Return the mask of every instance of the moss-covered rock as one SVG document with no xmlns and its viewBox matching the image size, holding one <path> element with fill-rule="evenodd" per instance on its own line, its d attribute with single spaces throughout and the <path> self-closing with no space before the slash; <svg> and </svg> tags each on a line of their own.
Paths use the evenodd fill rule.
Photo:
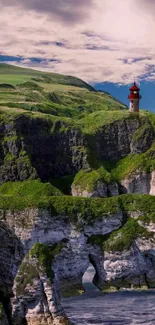
<svg viewBox="0 0 155 325">
<path fill-rule="evenodd" d="M 26 290 L 27 286 L 30 285 L 32 286 L 35 279 L 39 279 L 40 275 L 40 273 L 45 272 L 47 276 L 47 278 L 51 281 L 53 281 L 54 275 L 52 268 L 52 262 L 54 259 L 59 253 L 62 247 L 62 244 L 57 244 L 51 247 L 41 243 L 36 243 L 32 248 L 26 256 L 19 269 L 18 274 L 15 281 L 16 281 L 16 293 L 18 296 L 25 295 L 27 291 Z M 33 262 L 33 258 L 35 262 L 34 264 Z"/>
<path fill-rule="evenodd" d="M 53 270 L 53 262 L 55 258 L 59 254 L 63 244 L 56 244 L 52 246 L 47 245 L 42 243 L 36 243 L 28 253 L 25 257 L 20 267 L 14 283 L 14 291 L 13 306 L 14 304 L 13 317 L 14 322 L 16 325 L 17 319 L 21 323 L 27 322 L 28 324 L 34 322 L 38 321 L 38 324 L 42 324 L 43 320 L 45 325 L 51 321 L 51 324 L 56 324 L 56 318 L 62 320 L 62 324 L 69 324 L 63 312 L 59 296 L 59 288 L 56 277 Z M 33 316 L 31 312 L 32 306 L 31 302 L 35 303 L 33 310 Z M 23 303 L 25 307 L 23 309 Z"/>
<path fill-rule="evenodd" d="M 1 136 L 0 157 L 0 182 L 21 180 L 22 181 L 31 178 L 39 178 L 43 181 L 48 181 L 53 178 L 61 181 L 62 178 L 70 176 L 75 177 L 74 184 L 80 183 L 80 187 L 85 187 L 86 182 L 89 189 L 92 190 L 98 181 L 103 181 L 107 183 L 119 181 L 125 176 L 130 174 L 138 168 L 144 169 L 148 171 L 154 168 L 153 161 L 154 147 L 152 144 L 154 140 L 154 125 L 153 119 L 149 113 L 142 112 L 138 115 L 133 115 L 123 111 L 114 113 L 109 111 L 105 114 L 101 112 L 91 114 L 86 118 L 80 120 L 80 123 L 70 119 L 56 116 L 34 113 L 24 113 L 17 110 L 6 110 L 1 107 L 0 120 L 0 132 Z M 91 127 L 89 129 L 89 122 Z"/>
<path fill-rule="evenodd" d="M 111 234 L 107 241 L 104 241 L 103 248 L 104 250 L 109 251 L 121 251 L 128 250 L 132 245 L 134 241 L 138 238 L 143 238 L 143 240 L 145 240 L 151 238 L 152 238 L 152 233 L 148 232 L 145 227 L 139 224 L 138 220 L 136 220 L 132 218 L 131 218 L 129 219 L 128 219 L 124 226 L 115 232 Z"/>
<path fill-rule="evenodd" d="M 72 184 L 72 194 L 73 196 L 92 197 L 103 197 L 114 196 L 119 194 L 118 190 L 118 186 L 116 182 L 112 181 L 112 177 L 110 173 L 103 167 L 98 168 L 100 169 L 95 170 L 89 169 L 85 170 L 81 170 L 78 174 L 77 173 Z"/>
<path fill-rule="evenodd" d="M 125 178 L 130 176 L 134 172 L 136 171 L 140 173 L 140 172 L 144 171 L 147 173 L 151 173 L 154 169 L 155 171 L 155 145 L 153 144 L 150 149 L 145 152 L 146 153 L 138 154 L 131 154 L 117 162 L 116 166 L 112 171 L 113 176 L 116 180 L 120 181 Z"/>
</svg>

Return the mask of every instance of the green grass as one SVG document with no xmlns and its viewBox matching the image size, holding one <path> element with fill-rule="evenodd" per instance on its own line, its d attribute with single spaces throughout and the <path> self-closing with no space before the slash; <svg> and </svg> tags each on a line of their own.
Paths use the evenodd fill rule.
<svg viewBox="0 0 155 325">
<path fill-rule="evenodd" d="M 16 195 L 12 196 L 5 194 L 0 195 L 0 209 L 7 210 L 23 210 L 27 208 L 40 208 L 51 209 L 52 215 L 60 215 L 69 216 L 71 220 L 78 223 L 78 216 L 84 220 L 91 222 L 97 218 L 107 217 L 111 217 L 111 215 L 123 210 L 124 211 L 138 211 L 142 212 L 141 215 L 148 214 L 153 218 L 155 209 L 155 198 L 154 196 L 138 194 L 122 195 L 115 197 L 101 199 L 99 198 L 85 198 L 66 196 L 47 196 L 25 195 L 20 197 L 20 198 Z"/>
<path fill-rule="evenodd" d="M 25 82 L 18 85 L 19 88 L 28 89 L 38 91 L 40 91 L 44 88 L 41 87 L 36 83 L 32 81 L 27 81 L 29 82 Z"/>
<path fill-rule="evenodd" d="M 60 84 L 69 85 L 86 88 L 90 90 L 94 89 L 89 85 L 83 81 L 78 78 L 71 76 L 65 76 L 60 74 L 43 72 L 37 70 L 18 67 L 16 66 L 5 64 L 0 64 L 1 83 L 13 83 L 15 84 L 25 82 L 31 79 L 36 82 L 37 81 L 39 82 Z"/>
<path fill-rule="evenodd" d="M 145 134 L 151 127 L 155 132 L 155 119 L 154 114 L 148 113 L 141 111 L 140 114 L 132 114 L 127 111 L 126 106 L 117 101 L 109 94 L 95 91 L 88 85 L 80 79 L 56 74 L 42 72 L 30 69 L 25 69 L 4 64 L 0 64 L 0 71 L 1 75 L 6 77 L 5 83 L 11 83 L 10 77 L 14 79 L 15 89 L 9 88 L 0 88 L 0 125 L 7 123 L 11 123 L 16 126 L 22 117 L 25 117 L 30 124 L 32 119 L 36 119 L 36 123 L 41 121 L 50 123 L 48 136 L 56 133 L 67 132 L 72 129 L 81 131 L 87 143 L 83 148 L 88 159 L 89 164 L 93 171 L 80 171 L 76 176 L 74 180 L 75 186 L 79 184 L 83 189 L 87 187 L 90 190 L 94 189 L 98 181 L 104 181 L 108 183 L 115 179 L 119 182 L 124 178 L 128 176 L 137 169 L 143 170 L 149 172 L 155 169 L 155 150 L 153 145 L 145 154 L 129 155 L 112 165 L 111 162 L 98 161 L 98 159 L 94 148 L 96 144 L 98 133 L 104 130 L 104 127 L 113 123 L 118 122 L 132 120 L 140 122 L 140 127 L 138 131 L 133 134 L 133 141 L 145 140 Z M 69 194 L 74 174 L 68 177 L 60 180 L 52 181 L 58 184 L 57 188 L 65 188 L 63 193 Z M 9 163 L 15 159 L 12 154 L 6 154 L 5 162 Z M 40 133 L 43 136 L 47 135 L 47 130 L 40 129 Z M 16 79 L 25 77 L 25 80 L 16 83 Z M 61 127 L 57 129 L 58 122 L 61 122 Z M 31 163 L 29 158 L 29 165 Z M 6 143 L 2 146 L 5 147 Z"/>
<path fill-rule="evenodd" d="M 42 127 L 40 131 L 40 135 L 45 136 L 50 136 L 50 135 L 63 132 L 64 134 L 70 130 L 79 131 L 83 133 L 87 143 L 85 147 L 77 147 L 76 150 L 83 150 L 84 154 L 88 157 L 88 162 L 92 169 L 91 171 L 80 171 L 76 176 L 73 183 L 78 186 L 79 183 L 83 190 L 87 186 L 90 190 L 94 189 L 99 180 L 109 183 L 116 180 L 119 182 L 126 177 L 130 176 L 135 170 L 145 171 L 148 173 L 155 170 L 155 145 L 153 144 L 151 148 L 144 153 L 140 154 L 131 154 L 120 160 L 112 163 L 109 161 L 99 161 L 93 147 L 97 140 L 96 139 L 97 132 L 104 126 L 117 121 L 132 119 L 139 119 L 142 125 L 137 132 L 133 134 L 133 138 L 136 139 L 143 135 L 149 126 L 150 128 L 154 128 L 154 121 L 152 118 L 152 126 L 150 126 L 149 121 L 151 115 L 145 112 L 141 112 L 139 116 L 130 114 L 124 110 L 125 111 L 116 111 L 114 115 L 112 111 L 106 112 L 101 111 L 90 115 L 78 121 L 68 117 L 62 117 L 49 114 L 44 114 L 37 111 L 35 112 L 31 111 L 29 112 L 19 108 L 20 104 L 18 108 L 12 107 L 0 106 L 0 125 L 7 124 L 18 125 L 23 117 L 29 125 L 33 119 L 36 120 L 36 125 L 41 122 Z M 70 190 L 74 175 L 70 175 L 68 180 L 68 176 L 58 180 L 52 182 L 59 184 L 55 186 L 61 189 L 61 183 L 65 194 L 70 194 Z M 10 162 L 16 159 L 12 154 L 5 154 L 5 162 Z M 5 136 L 1 141 L 4 147 L 4 153 L 6 150 L 6 142 L 11 140 L 11 138 L 5 139 Z M 25 151 L 25 156 L 23 157 L 30 166 L 31 162 Z M 57 127 L 60 121 L 60 126 L 58 129 Z M 22 154 L 21 156 L 17 159 L 22 159 Z M 13 102 L 11 106 L 15 106 Z M 47 121 L 48 123 L 48 130 L 47 127 Z M 44 106 L 48 109 L 48 106 Z"/>
<path fill-rule="evenodd" d="M 27 208 L 36 208 L 51 209 L 52 215 L 56 215 L 69 216 L 73 222 L 78 223 L 78 216 L 83 219 L 89 219 L 89 223 L 90 222 L 97 218 L 108 216 L 119 211 L 120 209 L 120 205 L 119 201 L 115 197 L 106 199 L 88 199 L 76 197 L 66 196 L 44 196 L 40 197 L 36 196 L 24 196 L 19 198 L 17 195 L 12 196 L 8 195 L 0 195 L 0 209 L 16 211 L 16 210 L 21 211 Z"/>
<path fill-rule="evenodd" d="M 147 239 L 152 238 L 152 233 L 148 232 L 144 226 L 139 225 L 138 221 L 132 218 L 130 218 L 130 220 L 129 218 L 123 227 L 122 227 L 118 230 L 112 233 L 108 239 L 108 240 L 103 242 L 103 249 L 110 252 L 111 251 L 119 251 L 128 250 L 136 239 L 139 238 Z"/>
<path fill-rule="evenodd" d="M 155 145 L 153 144 L 151 148 L 144 153 L 140 154 L 131 154 L 122 159 L 117 163 L 115 168 L 112 171 L 112 175 L 115 180 L 120 181 L 125 178 L 130 176 L 131 174 L 137 170 L 142 171 L 149 173 L 155 170 Z"/>
<path fill-rule="evenodd" d="M 110 111 L 100 111 L 94 112 L 91 114 L 90 114 L 79 121 L 80 124 L 82 129 L 83 129 L 84 133 L 89 134 L 89 135 L 94 134 L 99 130 L 106 125 L 110 125 L 110 124 L 115 122 L 118 121 L 130 119 L 138 119 L 144 116 L 145 114 L 145 112 L 141 112 L 140 115 L 134 114 L 132 114 L 125 110 L 121 111 L 121 110 L 113 112 L 114 111 L 108 110 Z"/>
<path fill-rule="evenodd" d="M 80 119 L 90 114 L 95 111 L 103 111 L 124 109 L 127 107 L 108 94 L 96 91 L 89 85 L 80 79 L 70 76 L 65 76 L 57 74 L 42 72 L 30 69 L 25 69 L 4 64 L 0 64 L 1 83 L 0 86 L 0 104 L 2 106 L 10 107 L 18 109 L 22 109 L 30 111 L 38 111 L 42 113 L 54 115 L 62 117 L 68 117 L 74 119 Z M 6 87 L 7 84 L 15 86 L 15 90 Z M 5 83 L 5 87 L 1 87 L 3 83 Z"/>
<path fill-rule="evenodd" d="M 74 121 L 72 121 L 72 119 L 65 117 L 61 117 L 48 114 L 44 114 L 40 112 L 36 111 L 37 112 L 29 112 L 24 110 L 24 109 L 17 107 L 13 104 L 12 107 L 8 107 L 4 105 L 5 106 L 0 106 L 0 124 L 6 123 L 10 123 L 15 124 L 17 120 L 23 117 L 27 118 L 28 120 L 37 119 L 41 121 L 49 121 L 47 122 L 51 123 L 51 133 L 53 128 L 56 122 L 60 121 L 63 123 L 62 124 L 66 125 L 66 128 L 70 126 L 75 126 Z"/>
<path fill-rule="evenodd" d="M 93 235 L 88 239 L 88 243 L 92 244 L 96 244 L 100 246 L 104 250 L 110 252 L 128 250 L 137 238 L 149 239 L 153 239 L 153 233 L 147 231 L 143 224 L 147 224 L 150 222 L 155 222 L 155 197 L 147 195 L 137 195 L 131 194 L 133 195 L 124 195 L 114 198 L 118 201 L 123 212 L 138 212 L 140 216 L 136 219 L 129 217 L 125 220 L 125 223 L 121 227 L 121 228 L 115 231 L 110 234 L 104 235 Z"/>
<path fill-rule="evenodd" d="M 142 194 L 131 194 L 129 195 L 122 195 L 118 197 L 117 197 L 119 201 L 120 205 L 124 211 L 132 211 L 137 212 L 141 211 L 143 216 L 144 215 L 148 214 L 150 217 L 151 218 L 155 218 L 155 197 L 150 195 Z"/>
<path fill-rule="evenodd" d="M 36 243 L 29 252 L 29 257 L 35 258 L 36 256 L 38 263 L 38 265 L 44 267 L 46 271 L 46 274 L 51 281 L 52 281 L 53 277 L 53 272 L 51 268 L 52 262 L 57 255 L 59 254 L 62 247 L 62 244 L 56 244 L 50 247 L 42 243 Z"/>
<path fill-rule="evenodd" d="M 133 242 L 139 237 L 146 239 L 152 238 L 152 233 L 148 232 L 144 226 L 138 222 L 141 222 L 147 224 L 151 221 L 155 222 L 155 197 L 148 195 L 137 195 L 133 194 L 101 199 L 64 196 L 51 196 L 51 190 L 49 185 L 45 184 L 41 185 L 46 187 L 41 191 L 33 193 L 33 188 L 35 191 L 35 187 L 29 188 L 30 185 L 20 192 L 19 187 L 16 187 L 12 184 L 6 183 L 1 187 L 2 191 L 0 197 L 0 209 L 4 211 L 24 211 L 24 209 L 31 208 L 46 209 L 50 210 L 51 217 L 56 216 L 62 217 L 67 216 L 69 221 L 80 231 L 84 229 L 84 225 L 88 224 L 93 226 L 95 220 L 99 220 L 105 218 L 113 218 L 113 215 L 120 212 L 125 215 L 130 212 L 138 212 L 139 216 L 136 220 L 130 217 L 122 221 L 122 227 L 118 230 L 109 235 L 93 235 L 88 239 L 88 243 L 100 245 L 104 250 L 111 251 L 121 251 L 129 249 Z M 18 224 L 29 228 L 29 220 L 26 216 L 23 218 L 18 218 Z M 33 254 L 40 254 L 34 249 Z M 19 198 L 17 193 L 21 193 Z M 42 255 L 38 255 L 42 260 Z"/>
<path fill-rule="evenodd" d="M 36 243 L 31 249 L 25 257 L 24 260 L 20 266 L 16 279 L 15 278 L 16 284 L 16 289 L 18 296 L 19 296 L 23 295 L 27 293 L 26 289 L 27 285 L 33 285 L 33 281 L 38 278 L 39 280 L 40 272 L 43 273 L 43 269 L 48 279 L 48 281 L 52 282 L 53 281 L 54 273 L 52 269 L 52 263 L 55 257 L 59 254 L 62 247 L 62 244 L 56 244 L 52 246 L 48 246 L 42 243 Z M 36 263 L 32 263 L 31 259 L 36 259 Z"/>
<path fill-rule="evenodd" d="M 144 135 L 149 131 L 151 126 L 148 120 L 144 120 L 144 124 L 137 130 L 138 131 L 134 133 L 133 137 L 134 141 L 139 141 L 142 137 Z"/>
<path fill-rule="evenodd" d="M 105 167 L 101 167 L 100 169 L 94 170 L 88 169 L 79 171 L 76 175 L 73 182 L 73 186 L 78 187 L 82 190 L 92 191 L 96 189 L 97 183 L 100 182 L 110 183 L 112 179 L 110 173 L 103 168 Z"/>
<path fill-rule="evenodd" d="M 30 79 L 34 76 L 32 75 L 24 75 L 8 74 L 1 74 L 0 77 L 0 82 L 3 83 L 8 83 L 15 86 L 15 85 L 26 82 L 27 81 L 32 80 Z"/>
<path fill-rule="evenodd" d="M 19 201 L 20 199 L 20 198 L 29 196 L 38 198 L 43 196 L 62 195 L 61 191 L 59 190 L 49 183 L 43 183 L 39 180 L 26 180 L 28 181 L 18 182 L 7 182 L 0 185 L 0 196 L 16 196 Z"/>
</svg>

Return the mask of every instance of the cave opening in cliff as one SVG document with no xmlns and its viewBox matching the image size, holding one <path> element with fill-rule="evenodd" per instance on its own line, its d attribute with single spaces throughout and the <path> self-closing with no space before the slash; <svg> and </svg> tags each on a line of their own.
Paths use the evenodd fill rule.
<svg viewBox="0 0 155 325">
<path fill-rule="evenodd" d="M 92 263 L 90 262 L 89 266 L 83 276 L 82 280 L 84 289 L 85 289 L 85 291 L 93 290 L 97 290 L 97 287 L 93 284 L 93 280 L 96 273 L 95 269 Z"/>
</svg>

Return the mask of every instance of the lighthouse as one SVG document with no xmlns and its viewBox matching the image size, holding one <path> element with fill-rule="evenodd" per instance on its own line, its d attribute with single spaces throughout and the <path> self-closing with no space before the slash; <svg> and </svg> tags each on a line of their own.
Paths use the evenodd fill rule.
<svg viewBox="0 0 155 325">
<path fill-rule="evenodd" d="M 133 86 L 130 89 L 130 95 L 128 97 L 130 103 L 129 107 L 129 111 L 132 112 L 139 112 L 139 103 L 141 98 L 142 98 L 139 92 L 140 92 L 140 90 L 137 86 L 135 82 L 134 82 Z"/>
</svg>

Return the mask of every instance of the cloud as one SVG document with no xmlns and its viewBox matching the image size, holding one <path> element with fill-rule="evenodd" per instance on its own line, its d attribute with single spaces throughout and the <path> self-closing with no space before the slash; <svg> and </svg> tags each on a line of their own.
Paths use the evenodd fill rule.
<svg viewBox="0 0 155 325">
<path fill-rule="evenodd" d="M 14 7 L 23 8 L 27 10 L 32 10 L 39 13 L 46 13 L 54 16 L 60 19 L 65 22 L 70 23 L 70 22 L 75 23 L 73 22 L 81 21 L 87 17 L 89 10 L 89 9 L 93 4 L 93 0 L 40 0 L 1 0 L 1 6 L 5 7 L 7 6 Z"/>
<path fill-rule="evenodd" d="M 155 4 L 154 0 L 137 0 L 137 2 L 136 2 L 139 9 L 139 10 L 142 9 L 142 10 L 145 9 L 147 11 L 152 13 L 152 10 L 155 11 Z"/>
<path fill-rule="evenodd" d="M 155 22 L 153 14 L 153 8 L 150 14 L 150 8 L 147 4 L 153 5 L 152 1 L 136 0 L 84 0 L 59 0 L 55 1 L 51 0 L 47 1 L 35 0 L 5 0 L 5 4 L 1 0 L 0 21 L 0 54 L 5 55 L 22 58 L 18 63 L 15 59 L 13 62 L 18 65 L 43 70 L 70 75 L 74 75 L 92 83 L 106 81 L 125 84 L 130 83 L 135 79 L 148 79 L 152 80 L 155 76 L 154 65 L 155 67 L 155 47 L 154 38 Z M 6 4 L 11 6 L 6 7 Z M 70 24 L 66 23 L 68 20 Z"/>
</svg>

